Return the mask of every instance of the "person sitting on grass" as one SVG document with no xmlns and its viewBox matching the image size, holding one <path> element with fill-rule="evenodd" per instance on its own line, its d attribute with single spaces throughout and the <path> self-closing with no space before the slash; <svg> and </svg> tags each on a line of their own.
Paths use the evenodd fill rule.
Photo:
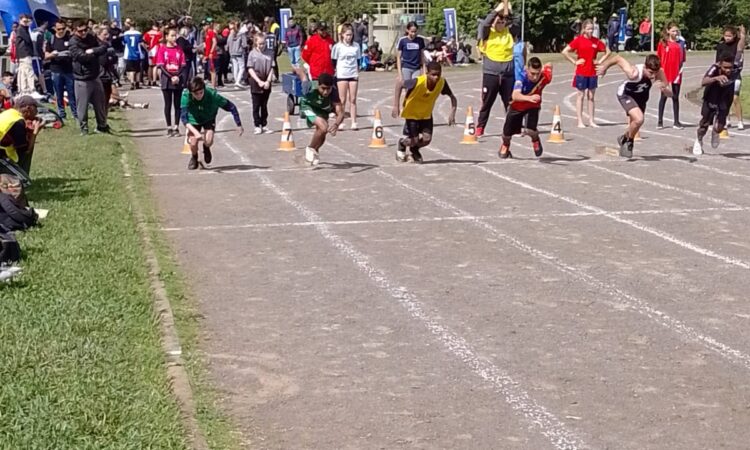
<svg viewBox="0 0 750 450">
<path fill-rule="evenodd" d="M 335 89 L 333 76 L 327 73 L 321 73 L 316 81 L 309 81 L 304 69 L 299 67 L 294 69 L 302 83 L 302 97 L 300 97 L 300 117 L 305 118 L 308 127 L 315 128 L 312 138 L 305 151 L 305 160 L 312 166 L 319 165 L 319 151 L 326 139 L 326 134 L 335 135 L 344 118 L 343 106 Z M 329 126 L 329 117 L 332 111 L 336 113 L 336 119 L 334 124 Z"/>
<path fill-rule="evenodd" d="M 191 152 L 191 158 L 188 165 L 188 170 L 194 170 L 198 168 L 198 143 L 203 140 L 203 148 L 204 162 L 209 165 L 212 160 L 211 146 L 213 145 L 216 122 L 216 117 L 220 108 L 231 113 L 236 125 L 240 137 L 244 131 L 237 107 L 231 101 L 217 93 L 214 89 L 208 88 L 202 78 L 196 77 L 189 83 L 188 90 L 183 92 L 181 100 L 181 120 L 187 131 L 188 142 Z"/>
<path fill-rule="evenodd" d="M 36 137 L 43 127 L 43 121 L 37 117 L 38 111 L 38 102 L 30 96 L 22 96 L 15 100 L 14 107 L 0 113 L 0 173 L 6 173 L 17 176 L 26 185 L 30 185 L 30 168 Z"/>
</svg>

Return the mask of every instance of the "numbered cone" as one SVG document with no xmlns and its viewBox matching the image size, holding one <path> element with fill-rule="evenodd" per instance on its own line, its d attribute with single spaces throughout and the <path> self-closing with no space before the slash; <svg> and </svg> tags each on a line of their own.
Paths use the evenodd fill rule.
<svg viewBox="0 0 750 450">
<path fill-rule="evenodd" d="M 561 118 L 560 109 L 559 105 L 556 105 L 554 110 L 552 126 L 549 137 L 547 142 L 552 143 L 564 143 L 565 141 L 562 125 Z"/>
<path fill-rule="evenodd" d="M 384 136 L 384 130 L 381 117 L 380 111 L 376 109 L 375 112 L 375 116 L 373 126 L 373 130 L 370 144 L 367 146 L 370 148 L 383 148 L 387 147 L 387 145 Z"/>
<path fill-rule="evenodd" d="M 473 111 L 471 105 L 467 109 L 465 127 L 461 144 L 478 144 L 476 133 L 476 129 L 474 120 Z"/>
<path fill-rule="evenodd" d="M 186 130 L 184 139 L 184 143 L 182 149 L 181 154 L 185 154 L 190 155 L 191 153 L 190 146 L 188 142 L 188 131 Z"/>
<path fill-rule="evenodd" d="M 296 150 L 295 142 L 294 142 L 292 130 L 288 112 L 285 112 L 280 141 L 280 145 L 278 150 L 283 151 L 292 151 Z"/>
</svg>

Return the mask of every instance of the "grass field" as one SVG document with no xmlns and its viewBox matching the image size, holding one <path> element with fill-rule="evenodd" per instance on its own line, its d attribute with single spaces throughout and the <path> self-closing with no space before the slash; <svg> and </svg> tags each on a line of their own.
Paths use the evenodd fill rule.
<svg viewBox="0 0 750 450">
<path fill-rule="evenodd" d="M 131 141 L 125 137 L 100 135 L 81 138 L 72 126 L 58 131 L 44 130 L 38 143 L 32 169 L 34 183 L 27 193 L 34 206 L 51 210 L 43 225 L 18 236 L 24 252 L 24 274 L 11 284 L 0 284 L 0 351 L 4 361 L 0 372 L 0 440 L 3 448 L 113 449 L 138 448 L 180 449 L 187 446 L 177 407 L 169 389 L 144 256 L 126 192 L 121 163 L 122 152 L 133 154 Z M 201 424 L 212 448 L 234 448 L 228 427 L 215 410 L 209 390 L 199 380 L 196 397 Z M 161 240 L 155 241 L 168 281 L 169 292 L 184 300 L 180 278 L 170 264 L 169 249 Z M 197 338 L 195 318 L 182 307 L 175 312 L 187 335 L 182 344 L 190 350 Z M 137 188 L 147 214 L 154 217 L 145 187 Z M 200 376 L 200 360 L 186 356 L 189 369 Z M 142 182 L 136 166 L 135 180 Z"/>
<path fill-rule="evenodd" d="M 750 91 L 746 86 L 741 92 L 741 97 L 743 117 L 746 119 L 750 119 Z"/>
</svg>

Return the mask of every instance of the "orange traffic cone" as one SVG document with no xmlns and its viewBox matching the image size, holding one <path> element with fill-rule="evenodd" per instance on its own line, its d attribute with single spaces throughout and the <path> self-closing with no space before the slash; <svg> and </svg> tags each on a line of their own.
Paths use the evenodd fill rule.
<svg viewBox="0 0 750 450">
<path fill-rule="evenodd" d="M 183 147 L 182 148 L 181 154 L 185 154 L 190 155 L 191 153 L 190 146 L 188 142 L 188 136 L 189 132 L 186 130 Z"/>
<path fill-rule="evenodd" d="M 725 127 L 720 133 L 719 135 L 720 139 L 729 139 L 730 137 L 728 130 Z"/>
<path fill-rule="evenodd" d="M 367 146 L 370 148 L 383 148 L 387 147 L 386 142 L 384 136 L 384 131 L 380 111 L 376 109 L 375 112 L 375 116 L 373 126 L 373 130 L 370 144 Z"/>
<path fill-rule="evenodd" d="M 294 142 L 291 125 L 288 112 L 285 112 L 284 120 L 282 128 L 281 138 L 280 143 L 278 150 L 285 151 L 292 151 L 296 150 L 295 142 Z"/>
<path fill-rule="evenodd" d="M 554 110 L 552 126 L 549 137 L 547 142 L 552 143 L 564 143 L 565 139 L 564 134 L 562 128 L 560 109 L 559 105 L 556 105 Z"/>
<path fill-rule="evenodd" d="M 478 144 L 476 134 L 476 130 L 474 120 L 473 111 L 471 105 L 467 109 L 465 127 L 461 144 Z"/>
</svg>

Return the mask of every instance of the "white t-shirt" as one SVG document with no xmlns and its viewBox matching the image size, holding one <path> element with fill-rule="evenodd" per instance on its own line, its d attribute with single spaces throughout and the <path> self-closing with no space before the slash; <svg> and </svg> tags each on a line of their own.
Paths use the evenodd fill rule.
<svg viewBox="0 0 750 450">
<path fill-rule="evenodd" d="M 337 61 L 336 66 L 336 77 L 339 79 L 354 79 L 358 78 L 358 68 L 361 57 L 361 48 L 355 44 L 349 45 L 342 43 L 338 43 L 333 46 L 332 51 L 331 58 Z"/>
</svg>

